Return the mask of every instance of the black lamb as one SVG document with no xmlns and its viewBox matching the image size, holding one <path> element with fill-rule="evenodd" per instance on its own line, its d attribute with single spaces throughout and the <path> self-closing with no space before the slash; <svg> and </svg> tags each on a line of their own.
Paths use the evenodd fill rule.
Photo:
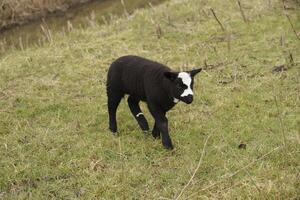
<svg viewBox="0 0 300 200">
<path fill-rule="evenodd" d="M 114 61 L 111 65 L 108 72 L 107 81 L 108 110 L 109 114 L 109 128 L 113 133 L 117 132 L 116 113 L 117 108 L 121 100 L 125 94 L 129 95 L 128 100 L 128 104 L 131 111 L 136 120 L 143 131 L 149 131 L 148 123 L 139 106 L 139 101 L 146 101 L 150 112 L 154 118 L 155 122 L 152 134 L 154 138 L 158 138 L 162 137 L 162 142 L 165 148 L 169 149 L 173 149 L 172 142 L 168 130 L 168 121 L 166 117 L 166 112 L 170 110 L 177 102 L 182 101 L 188 104 L 192 103 L 193 99 L 193 77 L 202 70 L 201 68 L 183 72 L 177 72 L 171 71 L 171 69 L 164 65 L 141 57 L 129 55 L 121 57 Z"/>
</svg>

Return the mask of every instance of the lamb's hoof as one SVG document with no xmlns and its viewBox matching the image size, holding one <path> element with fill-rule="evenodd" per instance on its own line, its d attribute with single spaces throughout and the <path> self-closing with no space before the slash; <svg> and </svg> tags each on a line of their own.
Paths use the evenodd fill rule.
<svg viewBox="0 0 300 200">
<path fill-rule="evenodd" d="M 160 134 L 156 135 L 153 135 L 152 133 L 153 138 L 156 139 L 156 140 L 161 138 Z"/>
<path fill-rule="evenodd" d="M 163 144 L 164 148 L 168 150 L 173 150 L 174 148 L 172 144 Z"/>
<path fill-rule="evenodd" d="M 109 128 L 109 129 L 113 135 L 116 135 L 117 133 L 117 129 L 115 128 Z"/>
<path fill-rule="evenodd" d="M 160 139 L 161 137 L 160 138 L 160 133 L 158 133 L 152 132 L 152 135 L 154 139 Z"/>
<path fill-rule="evenodd" d="M 118 134 L 118 132 L 111 132 L 112 135 L 117 136 Z"/>
<path fill-rule="evenodd" d="M 173 150 L 175 148 L 172 146 L 165 146 L 164 145 L 165 149 L 169 150 Z"/>
</svg>

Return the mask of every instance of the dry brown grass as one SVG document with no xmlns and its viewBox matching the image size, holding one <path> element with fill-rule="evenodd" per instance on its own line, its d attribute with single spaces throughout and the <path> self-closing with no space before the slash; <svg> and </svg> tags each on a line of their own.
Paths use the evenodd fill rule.
<svg viewBox="0 0 300 200">
<path fill-rule="evenodd" d="M 45 16 L 50 13 L 57 12 L 63 12 L 67 10 L 67 9 L 80 3 L 86 2 L 91 0 L 34 0 L 0 0 L 0 31 L 15 25 L 22 24 L 35 19 Z"/>
</svg>

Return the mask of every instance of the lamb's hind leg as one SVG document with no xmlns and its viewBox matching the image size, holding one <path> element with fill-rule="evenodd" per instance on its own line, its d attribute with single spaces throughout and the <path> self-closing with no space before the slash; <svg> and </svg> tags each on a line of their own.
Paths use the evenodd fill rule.
<svg viewBox="0 0 300 200">
<path fill-rule="evenodd" d="M 113 91 L 109 90 L 107 91 L 108 99 L 108 103 L 109 121 L 109 128 L 113 133 L 117 132 L 117 128 L 116 115 L 117 108 L 121 100 L 124 95 L 123 93 L 118 91 Z"/>
<path fill-rule="evenodd" d="M 131 111 L 133 115 L 137 121 L 140 127 L 144 132 L 149 131 L 149 128 L 148 123 L 141 110 L 139 106 L 139 100 L 138 100 L 132 96 L 129 96 L 128 99 L 128 104 Z"/>
</svg>

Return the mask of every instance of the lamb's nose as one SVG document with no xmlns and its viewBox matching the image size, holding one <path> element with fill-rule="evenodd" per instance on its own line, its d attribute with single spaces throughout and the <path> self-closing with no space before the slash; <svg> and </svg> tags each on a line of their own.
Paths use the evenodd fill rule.
<svg viewBox="0 0 300 200">
<path fill-rule="evenodd" d="M 193 95 L 189 95 L 185 98 L 187 99 L 186 102 L 188 104 L 192 103 L 193 99 Z"/>
</svg>

